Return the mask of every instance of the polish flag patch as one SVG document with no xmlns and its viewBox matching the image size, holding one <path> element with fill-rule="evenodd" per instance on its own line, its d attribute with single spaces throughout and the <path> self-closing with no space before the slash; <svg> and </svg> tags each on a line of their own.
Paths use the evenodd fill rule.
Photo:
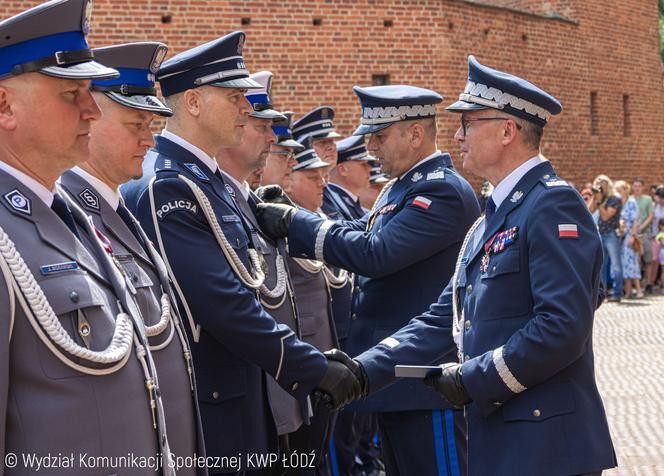
<svg viewBox="0 0 664 476">
<path fill-rule="evenodd" d="M 559 224 L 558 226 L 559 238 L 579 238 L 578 228 L 576 224 Z"/>
<path fill-rule="evenodd" d="M 419 206 L 420 207 L 426 210 L 427 209 L 429 208 L 431 204 L 431 200 L 425 197 L 421 196 L 417 196 L 413 201 L 413 205 Z"/>
</svg>

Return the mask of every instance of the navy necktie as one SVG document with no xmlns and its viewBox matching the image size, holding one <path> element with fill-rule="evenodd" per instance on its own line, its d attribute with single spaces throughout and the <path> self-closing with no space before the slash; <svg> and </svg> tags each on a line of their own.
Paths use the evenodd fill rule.
<svg viewBox="0 0 664 476">
<path fill-rule="evenodd" d="M 76 227 L 75 221 L 70 209 L 64 199 L 57 194 L 55 194 L 52 202 L 51 208 L 60 218 L 76 237 L 80 240 L 80 236 Z"/>
<path fill-rule="evenodd" d="M 496 206 L 494 202 L 492 197 L 489 197 L 485 207 L 485 222 L 487 222 L 488 223 L 491 218 L 494 214 L 496 210 Z"/>
</svg>

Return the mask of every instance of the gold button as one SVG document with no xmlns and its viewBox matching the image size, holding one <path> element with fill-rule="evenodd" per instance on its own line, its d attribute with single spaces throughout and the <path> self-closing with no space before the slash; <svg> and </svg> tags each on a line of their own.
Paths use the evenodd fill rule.
<svg viewBox="0 0 664 476">
<path fill-rule="evenodd" d="M 550 175 L 549 174 L 545 174 L 543 177 L 543 179 L 549 179 L 550 177 Z"/>
<path fill-rule="evenodd" d="M 465 322 L 465 328 L 466 330 L 470 330 L 471 326 L 471 322 L 467 320 Z"/>
<path fill-rule="evenodd" d="M 297 382 L 293 383 L 291 388 L 293 392 L 294 391 L 297 391 L 298 387 L 299 389 L 299 384 L 300 383 Z"/>
<path fill-rule="evenodd" d="M 533 413 L 532 413 L 534 417 L 540 417 L 541 415 L 541 411 L 538 409 L 533 410 Z"/>
<path fill-rule="evenodd" d="M 215 391 L 212 394 L 212 396 L 214 400 L 218 400 L 220 396 L 219 392 Z"/>
<path fill-rule="evenodd" d="M 352 320 L 356 320 L 357 318 L 357 314 L 353 313 L 351 317 Z"/>
<path fill-rule="evenodd" d="M 470 284 L 469 284 L 466 289 L 467 294 L 471 294 L 473 289 L 473 286 Z"/>
</svg>

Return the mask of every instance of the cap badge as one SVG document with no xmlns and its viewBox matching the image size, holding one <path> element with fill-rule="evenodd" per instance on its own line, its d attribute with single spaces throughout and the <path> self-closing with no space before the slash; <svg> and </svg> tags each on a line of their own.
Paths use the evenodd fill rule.
<svg viewBox="0 0 664 476">
<path fill-rule="evenodd" d="M 151 63 L 150 70 L 152 73 L 156 73 L 161 65 L 167 53 L 167 48 L 164 46 L 159 46 L 155 52 L 153 59 Z"/>
<path fill-rule="evenodd" d="M 238 40 L 237 53 L 238 55 L 242 55 L 243 51 L 243 48 L 245 39 L 244 35 L 241 35 Z"/>
<path fill-rule="evenodd" d="M 92 0 L 88 0 L 84 10 L 84 16 L 83 14 L 81 29 L 84 35 L 87 35 L 90 31 L 93 3 L 92 5 Z"/>
</svg>

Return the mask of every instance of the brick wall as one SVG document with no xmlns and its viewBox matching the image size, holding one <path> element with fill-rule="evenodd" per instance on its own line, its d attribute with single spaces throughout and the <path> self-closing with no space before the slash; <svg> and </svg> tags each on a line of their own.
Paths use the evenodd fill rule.
<svg viewBox="0 0 664 476">
<path fill-rule="evenodd" d="M 342 133 L 351 133 L 361 114 L 351 86 L 371 84 L 373 75 L 389 75 L 391 84 L 406 83 L 434 89 L 445 96 L 444 106 L 454 101 L 465 85 L 467 71 L 466 56 L 474 53 L 482 63 L 523 76 L 560 98 L 565 112 L 546 127 L 543 149 L 562 175 L 578 184 L 603 172 L 616 179 L 643 175 L 647 182 L 664 182 L 664 94 L 659 49 L 657 1 L 631 0 L 610 3 L 575 0 L 536 1 L 528 0 L 285 0 L 279 2 L 200 0 L 95 0 L 91 45 L 96 46 L 138 40 L 156 40 L 168 43 L 172 54 L 240 28 L 248 34 L 244 57 L 251 71 L 269 69 L 275 74 L 273 98 L 278 107 L 301 113 L 321 104 L 332 104 L 337 112 L 337 124 Z M 439 146 L 457 155 L 458 148 L 451 138 L 458 125 L 458 115 L 440 114 Z M 39 1 L 4 1 L 0 5 L 0 17 L 4 18 Z M 595 129 L 592 134 L 591 93 L 594 93 Z M 628 110 L 627 122 L 622 111 Z"/>
</svg>

